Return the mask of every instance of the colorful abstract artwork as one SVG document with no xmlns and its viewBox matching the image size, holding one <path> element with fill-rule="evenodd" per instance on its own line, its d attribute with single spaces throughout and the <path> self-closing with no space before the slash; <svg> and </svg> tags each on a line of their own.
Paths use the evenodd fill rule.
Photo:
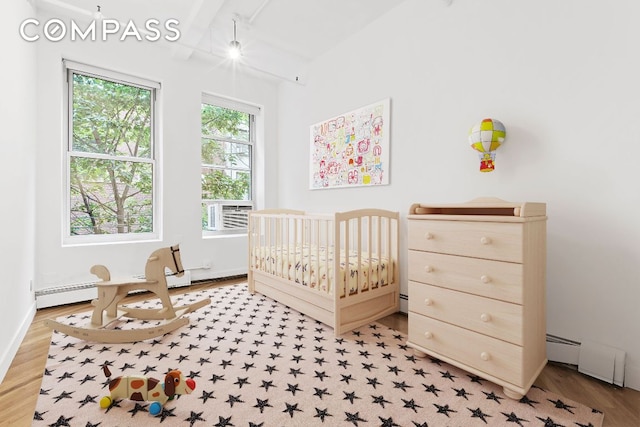
<svg viewBox="0 0 640 427">
<path fill-rule="evenodd" d="M 389 136 L 390 98 L 380 101 L 310 126 L 310 189 L 324 189 L 344 187 L 387 185 L 389 181 Z"/>
</svg>

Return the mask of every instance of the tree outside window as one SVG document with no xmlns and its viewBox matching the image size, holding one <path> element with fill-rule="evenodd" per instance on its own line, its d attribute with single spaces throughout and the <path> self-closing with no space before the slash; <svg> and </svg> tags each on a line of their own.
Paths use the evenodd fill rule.
<svg viewBox="0 0 640 427">
<path fill-rule="evenodd" d="M 202 201 L 202 230 L 213 231 L 228 233 L 246 231 L 247 212 L 252 208 L 252 155 L 254 132 L 253 126 L 254 118 L 252 114 L 207 103 L 203 103 L 201 110 L 201 131 L 202 135 L 201 146 L 202 168 L 201 179 Z"/>
<path fill-rule="evenodd" d="M 104 76 L 68 69 L 70 113 L 70 124 L 68 158 L 69 184 L 69 236 L 140 234 L 154 232 L 154 179 L 155 167 L 153 123 L 155 88 L 140 86 Z"/>
</svg>

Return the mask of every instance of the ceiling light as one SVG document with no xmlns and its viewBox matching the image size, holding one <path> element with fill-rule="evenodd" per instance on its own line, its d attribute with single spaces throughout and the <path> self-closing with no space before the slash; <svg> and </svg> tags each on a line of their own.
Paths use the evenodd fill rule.
<svg viewBox="0 0 640 427">
<path fill-rule="evenodd" d="M 97 11 L 93 14 L 94 18 L 94 19 L 98 20 L 102 20 L 103 19 L 103 15 L 101 11 L 101 7 L 99 4 L 97 7 Z"/>
<path fill-rule="evenodd" d="M 229 47 L 229 51 L 228 51 L 230 58 L 235 59 L 239 58 L 242 54 L 241 50 L 241 46 L 240 42 L 237 41 L 236 32 L 236 21 L 234 18 L 233 23 L 233 40 L 230 42 Z"/>
</svg>

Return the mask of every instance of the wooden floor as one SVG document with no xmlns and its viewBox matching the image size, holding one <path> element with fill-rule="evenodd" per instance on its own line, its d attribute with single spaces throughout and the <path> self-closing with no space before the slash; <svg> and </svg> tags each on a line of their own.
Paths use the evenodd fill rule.
<svg viewBox="0 0 640 427">
<path fill-rule="evenodd" d="M 77 312 L 91 311 L 89 302 L 58 307 L 38 310 L 34 320 L 4 380 L 0 386 L 0 426 L 18 427 L 31 425 L 51 338 L 51 330 L 44 325 L 44 319 L 57 317 Z M 604 427 L 640 427 L 640 391 L 614 386 L 581 374 L 571 367 L 549 363 L 537 380 L 535 384 L 561 396 L 599 409 L 605 413 Z M 172 289 L 170 293 L 175 294 L 243 282 L 247 279 L 241 278 L 228 281 L 199 284 L 184 288 Z M 401 313 L 396 313 L 379 322 L 407 334 L 407 316 Z M 128 297 L 127 302 L 148 298 L 148 293 Z"/>
</svg>

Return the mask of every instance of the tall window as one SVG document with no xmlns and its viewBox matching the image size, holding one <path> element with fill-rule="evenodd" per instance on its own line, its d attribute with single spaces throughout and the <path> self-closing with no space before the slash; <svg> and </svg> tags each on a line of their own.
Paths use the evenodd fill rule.
<svg viewBox="0 0 640 427">
<path fill-rule="evenodd" d="M 204 235 L 229 234 L 246 233 L 248 213 L 253 207 L 253 152 L 255 141 L 255 113 L 259 111 L 256 107 L 204 94 L 201 109 L 201 121 L 202 139 L 201 149 L 202 167 L 201 178 L 202 200 L 202 229 Z"/>
<path fill-rule="evenodd" d="M 68 191 L 67 242 L 103 242 L 147 239 L 157 237 L 155 178 L 157 172 L 155 154 L 155 101 L 159 84 L 93 67 L 66 62 L 68 94 L 68 137 L 67 160 Z"/>
</svg>

